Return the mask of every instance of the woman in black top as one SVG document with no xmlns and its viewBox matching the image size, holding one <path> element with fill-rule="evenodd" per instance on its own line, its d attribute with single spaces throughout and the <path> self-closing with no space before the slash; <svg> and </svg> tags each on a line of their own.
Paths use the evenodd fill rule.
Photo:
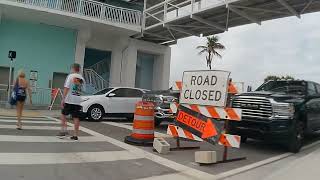
<svg viewBox="0 0 320 180">
<path fill-rule="evenodd" d="M 31 105 L 32 103 L 31 91 L 28 80 L 26 80 L 25 75 L 25 74 L 21 69 L 18 74 L 18 76 L 14 84 L 15 84 L 14 90 L 15 90 L 17 102 L 16 108 L 17 112 L 17 128 L 18 130 L 22 130 L 22 126 L 21 119 L 22 114 L 26 98 L 27 98 L 27 93 L 29 96 L 29 100 Z"/>
</svg>

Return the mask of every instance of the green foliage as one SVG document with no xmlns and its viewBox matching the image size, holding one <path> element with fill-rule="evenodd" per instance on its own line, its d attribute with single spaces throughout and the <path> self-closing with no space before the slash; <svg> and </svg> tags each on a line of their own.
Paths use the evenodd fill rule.
<svg viewBox="0 0 320 180">
<path fill-rule="evenodd" d="M 204 54 L 202 53 L 207 53 L 208 55 L 206 56 L 207 68 L 208 66 L 211 70 L 212 68 L 212 62 L 213 56 L 219 57 L 220 58 L 222 57 L 217 50 L 224 50 L 225 48 L 226 47 L 219 42 L 219 37 L 217 36 L 210 36 L 212 37 L 207 37 L 207 41 L 206 45 L 202 46 L 198 46 L 197 49 L 200 49 L 199 55 Z"/>
</svg>

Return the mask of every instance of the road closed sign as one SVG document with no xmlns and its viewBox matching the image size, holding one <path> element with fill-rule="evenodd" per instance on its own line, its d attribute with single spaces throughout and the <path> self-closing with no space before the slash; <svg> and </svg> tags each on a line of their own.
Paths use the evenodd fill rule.
<svg viewBox="0 0 320 180">
<path fill-rule="evenodd" d="M 223 71 L 207 70 L 209 71 L 185 71 L 183 75 L 182 88 L 180 96 L 180 103 L 185 104 L 210 105 L 209 106 L 223 107 L 226 105 L 229 79 L 230 73 L 231 72 Z"/>
</svg>

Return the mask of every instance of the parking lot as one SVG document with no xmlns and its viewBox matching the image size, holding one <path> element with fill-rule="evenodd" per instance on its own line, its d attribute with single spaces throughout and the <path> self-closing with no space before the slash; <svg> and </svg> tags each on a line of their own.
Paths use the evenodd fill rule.
<svg viewBox="0 0 320 180">
<path fill-rule="evenodd" d="M 223 179 L 284 158 L 288 158 L 292 154 L 285 151 L 283 147 L 276 145 L 268 144 L 258 141 L 250 140 L 245 144 L 241 144 L 241 149 L 229 149 L 229 158 L 246 157 L 246 160 L 204 166 L 200 166 L 194 162 L 194 152 L 198 150 L 186 150 L 172 151 L 166 155 L 161 155 L 153 151 L 153 147 L 132 146 L 124 143 L 124 137 L 131 134 L 132 122 L 122 119 L 105 119 L 101 122 L 81 121 L 81 130 L 79 142 L 74 142 L 67 139 L 59 139 L 54 136 L 59 132 L 59 120 L 51 117 L 24 117 L 24 123 L 23 130 L 18 132 L 15 128 L 15 118 L 10 116 L 0 116 L 0 126 L 1 130 L 0 139 L 1 150 L 0 155 L 0 171 L 4 179 L 25 179 L 40 180 L 45 179 L 52 180 L 61 177 L 68 180 L 79 179 L 118 179 L 122 180 L 137 179 Z M 218 152 L 218 157 L 222 158 L 222 153 L 223 147 L 219 145 L 214 146 L 204 142 L 193 142 L 181 141 L 181 147 L 192 146 L 199 146 L 201 150 L 214 150 Z M 156 137 L 164 137 L 171 145 L 171 147 L 175 147 L 175 140 L 166 134 L 166 130 L 167 124 L 165 123 L 156 129 Z M 318 142 L 319 136 L 315 135 L 306 144 L 302 151 L 305 152 L 309 149 L 319 147 Z M 73 129 L 71 124 L 69 130 Z"/>
</svg>

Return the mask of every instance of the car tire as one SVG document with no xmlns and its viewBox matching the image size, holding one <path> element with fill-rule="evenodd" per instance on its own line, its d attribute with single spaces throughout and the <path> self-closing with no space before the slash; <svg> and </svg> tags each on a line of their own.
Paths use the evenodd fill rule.
<svg viewBox="0 0 320 180">
<path fill-rule="evenodd" d="M 241 141 L 240 139 L 241 143 L 246 143 L 248 138 L 245 136 L 241 136 Z"/>
<path fill-rule="evenodd" d="M 105 113 L 103 107 L 100 105 L 92 105 L 88 110 L 88 117 L 90 120 L 97 121 L 101 121 Z"/>
<path fill-rule="evenodd" d="M 288 145 L 288 150 L 293 153 L 298 153 L 300 150 L 301 149 L 304 137 L 304 133 L 305 123 L 301 122 L 302 121 L 298 121 L 295 123 L 295 127 L 292 130 L 290 134 Z"/>
<path fill-rule="evenodd" d="M 161 126 L 160 125 L 162 121 L 160 118 L 154 118 L 154 123 L 155 127 Z"/>
</svg>

